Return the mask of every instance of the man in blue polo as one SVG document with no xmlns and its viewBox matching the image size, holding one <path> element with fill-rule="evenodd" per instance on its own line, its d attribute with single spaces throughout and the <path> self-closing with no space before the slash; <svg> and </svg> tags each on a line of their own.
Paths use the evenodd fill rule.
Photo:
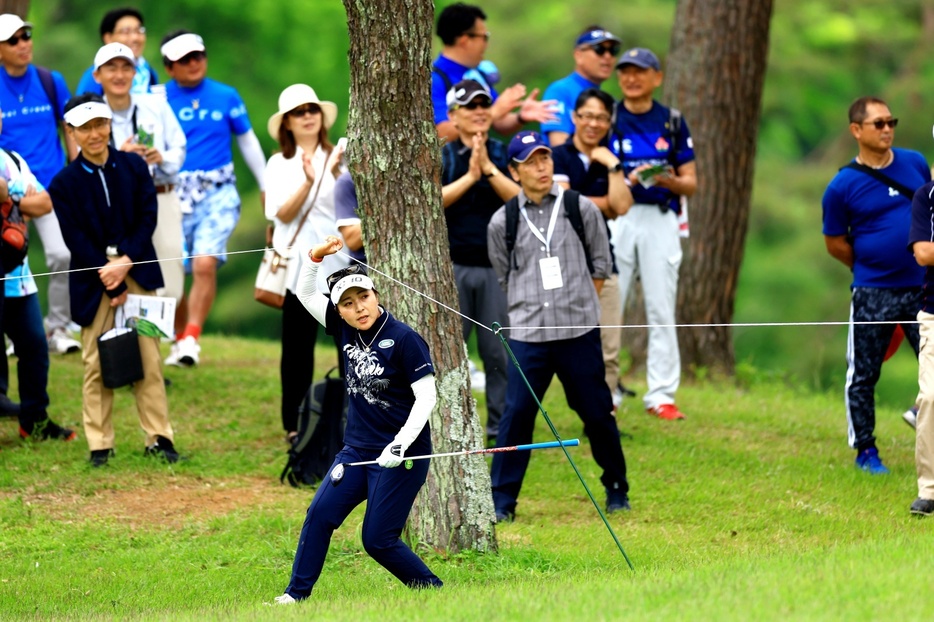
<svg viewBox="0 0 934 622">
<path fill-rule="evenodd" d="M 911 225 L 912 199 L 916 190 L 931 180 L 930 170 L 924 156 L 917 152 L 892 147 L 897 121 L 884 101 L 873 96 L 856 99 L 849 109 L 849 131 L 857 142 L 858 156 L 838 172 L 826 189 L 823 199 L 823 232 L 828 253 L 853 271 L 847 358 L 845 405 L 848 427 L 848 443 L 856 452 L 856 467 L 872 474 L 887 474 L 888 470 L 879 456 L 874 433 L 875 418 L 874 393 L 884 357 L 898 321 L 916 355 L 919 351 L 919 328 L 915 320 L 921 305 L 925 272 L 906 247 Z"/>
<path fill-rule="evenodd" d="M 539 90 L 534 88 L 529 94 L 523 84 L 517 83 L 498 93 L 493 87 L 494 80 L 480 69 L 491 34 L 486 27 L 486 15 L 479 7 L 458 2 L 448 6 L 439 14 L 436 31 L 443 44 L 442 52 L 432 65 L 432 102 L 434 113 L 434 120 L 440 136 L 449 141 L 455 140 L 459 134 L 448 117 L 446 97 L 453 85 L 465 79 L 476 80 L 489 90 L 494 103 L 491 110 L 493 118 L 492 128 L 501 134 L 508 135 L 514 133 L 530 122 L 549 122 L 553 117 L 552 109 L 554 102 L 536 100 Z"/>
<path fill-rule="evenodd" d="M 644 295 L 646 316 L 649 326 L 647 364 L 647 391 L 643 398 L 647 413 L 664 420 L 678 420 L 686 417 L 675 405 L 675 394 L 680 383 L 680 356 L 675 322 L 678 276 L 682 255 L 678 217 L 682 209 L 681 199 L 692 195 L 696 189 L 697 181 L 692 140 L 685 121 L 674 122 L 674 112 L 653 99 L 654 90 L 661 86 L 663 76 L 657 56 L 646 48 L 633 48 L 623 53 L 617 64 L 617 73 L 623 99 L 617 106 L 616 122 L 611 131 L 610 148 L 621 160 L 630 185 L 634 203 L 626 215 L 618 218 L 610 224 L 613 235 L 612 241 L 619 272 L 619 284 L 623 309 L 633 280 L 638 272 Z"/>
<path fill-rule="evenodd" d="M 17 152 L 29 163 L 34 174 L 42 185 L 48 187 L 52 179 L 67 163 L 59 132 L 64 106 L 71 95 L 61 74 L 33 64 L 33 25 L 12 14 L 2 14 L 0 18 L 0 104 L 3 112 L 3 132 L 0 138 L 0 146 Z M 71 321 L 67 272 L 70 262 L 70 256 L 54 211 L 33 221 L 41 239 L 49 272 L 58 273 L 48 278 L 48 314 L 45 320 L 50 352 L 61 354 L 78 351 L 81 345 L 67 332 Z M 66 132 L 65 139 L 69 160 L 76 156 L 77 148 Z"/>
<path fill-rule="evenodd" d="M 556 100 L 555 120 L 541 124 L 541 130 L 553 147 L 563 144 L 575 130 L 571 117 L 578 96 L 586 89 L 600 89 L 602 83 L 612 75 L 616 57 L 619 53 L 621 42 L 615 35 L 597 25 L 587 27 L 577 38 L 573 53 L 575 68 L 571 74 L 549 85 L 544 92 L 543 100 Z"/>
<path fill-rule="evenodd" d="M 199 363 L 201 330 L 215 299 L 217 270 L 226 260 L 227 243 L 239 219 L 241 202 L 237 192 L 231 145 L 231 135 L 235 136 L 242 155 L 262 192 L 266 158 L 250 123 L 243 100 L 235 89 L 206 77 L 208 64 L 205 45 L 201 36 L 181 29 L 165 36 L 162 42 L 161 51 L 167 72 L 172 79 L 166 86 L 166 96 L 181 125 L 187 140 L 187 155 L 178 177 L 178 191 L 182 206 L 184 242 L 190 261 L 185 268 L 192 274 L 192 285 L 176 314 L 176 341 L 165 363 L 169 365 L 190 367 Z"/>
</svg>

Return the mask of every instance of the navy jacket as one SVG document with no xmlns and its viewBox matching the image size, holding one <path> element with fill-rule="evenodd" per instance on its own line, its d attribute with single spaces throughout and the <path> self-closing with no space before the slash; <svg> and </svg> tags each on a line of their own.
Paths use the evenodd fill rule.
<svg viewBox="0 0 934 622">
<path fill-rule="evenodd" d="M 108 160 L 102 167 L 92 164 L 81 155 L 55 176 L 48 188 L 65 242 L 71 253 L 71 269 L 98 268 L 107 263 L 106 248 L 114 244 L 121 255 L 125 254 L 135 263 L 128 274 L 143 288 L 151 290 L 164 286 L 158 263 L 138 263 L 157 259 L 151 239 L 157 222 L 157 195 L 147 165 L 139 155 L 110 149 Z M 69 279 L 72 319 L 82 326 L 91 326 L 103 294 L 116 298 L 126 290 L 125 282 L 112 291 L 106 291 L 98 273 L 96 269 L 70 272 Z"/>
</svg>

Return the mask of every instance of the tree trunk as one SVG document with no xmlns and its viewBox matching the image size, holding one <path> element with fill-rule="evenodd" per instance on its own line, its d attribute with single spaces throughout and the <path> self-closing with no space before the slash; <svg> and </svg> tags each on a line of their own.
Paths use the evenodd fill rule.
<svg viewBox="0 0 934 622">
<path fill-rule="evenodd" d="M 459 308 L 440 193 L 440 147 L 430 104 L 430 45 L 434 14 L 432 0 L 344 0 L 350 36 L 349 62 L 351 73 L 348 159 L 359 199 L 366 251 L 382 300 L 390 311 L 421 334 L 430 345 L 440 400 L 430 422 L 435 453 L 474 449 L 482 446 L 482 433 L 470 387 L 460 316 L 423 297 L 419 292 L 455 309 Z M 428 480 L 418 497 L 409 520 L 408 533 L 420 544 L 453 552 L 469 549 L 495 551 L 494 518 L 489 474 L 485 459 L 476 456 L 432 460 Z"/>
<path fill-rule="evenodd" d="M 5 14 L 9 13 L 16 14 L 26 21 L 29 10 L 30 0 L 0 0 L 0 14 Z"/>
<path fill-rule="evenodd" d="M 682 111 L 693 136 L 698 175 L 698 191 L 690 201 L 690 233 L 681 267 L 678 297 L 678 322 L 684 324 L 732 323 L 735 297 L 747 229 L 772 6 L 772 0 L 681 0 L 676 11 L 664 88 L 669 103 Z M 730 327 L 706 328 L 679 328 L 679 341 L 684 365 L 688 370 L 706 367 L 732 373 L 736 364 Z"/>
</svg>

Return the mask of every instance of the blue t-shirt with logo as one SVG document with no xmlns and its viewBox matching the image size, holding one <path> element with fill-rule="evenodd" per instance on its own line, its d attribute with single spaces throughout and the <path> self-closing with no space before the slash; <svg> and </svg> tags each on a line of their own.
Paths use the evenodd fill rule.
<svg viewBox="0 0 934 622">
<path fill-rule="evenodd" d="M 556 100 L 555 121 L 541 124 L 541 133 L 547 137 L 547 132 L 554 131 L 564 132 L 570 135 L 575 131 L 571 116 L 578 97 L 584 90 L 591 88 L 600 88 L 600 84 L 592 82 L 575 71 L 571 74 L 549 85 L 542 96 L 542 100 Z"/>
<path fill-rule="evenodd" d="M 896 288 L 921 286 L 925 270 L 918 265 L 906 244 L 912 220 L 912 200 L 886 184 L 859 170 L 843 167 L 829 184 L 823 196 L 823 235 L 828 236 L 849 236 L 854 251 L 853 287 Z M 930 170 L 923 155 L 915 151 L 893 148 L 894 158 L 891 164 L 880 170 L 884 175 L 912 189 L 918 189 L 931 180 Z"/>
<path fill-rule="evenodd" d="M 159 83 L 158 74 L 145 58 L 140 57 L 136 61 L 136 70 L 130 92 L 134 94 L 143 94 L 151 92 L 150 87 L 155 84 Z M 96 81 L 93 75 L 94 69 L 93 65 L 84 72 L 75 91 L 76 95 L 88 93 L 95 93 L 103 96 L 102 85 Z"/>
<path fill-rule="evenodd" d="M 449 88 L 462 80 L 471 79 L 485 85 L 490 92 L 494 102 L 498 94 L 485 74 L 478 69 L 465 66 L 443 56 L 439 56 L 433 64 L 433 70 L 431 76 L 432 102 L 434 114 L 434 124 L 438 124 L 449 120 L 446 99 Z M 446 84 L 439 71 L 448 78 L 450 84 Z"/>
<path fill-rule="evenodd" d="M 653 100 L 652 108 L 648 112 L 636 114 L 628 111 L 622 103 L 617 105 L 616 122 L 611 133 L 610 150 L 623 162 L 624 171 L 627 176 L 636 168 L 646 163 L 653 166 L 671 164 L 675 169 L 695 159 L 692 140 L 686 121 L 681 119 L 679 134 L 676 138 L 676 150 L 672 155 L 672 135 L 668 128 L 670 117 L 670 109 Z M 656 186 L 648 188 L 638 184 L 631 188 L 634 203 L 667 206 L 675 212 L 680 212 L 680 197 L 670 190 Z"/>
<path fill-rule="evenodd" d="M 327 332 L 336 338 L 345 361 L 345 378 L 349 403 L 344 443 L 352 447 L 375 450 L 381 450 L 391 443 L 408 418 L 415 400 L 411 385 L 416 381 L 434 372 L 428 346 L 424 339 L 408 325 L 397 320 L 385 309 L 372 328 L 362 333 L 342 320 L 334 305 L 328 303 L 326 319 Z M 418 437 L 406 451 L 408 455 L 431 454 L 430 428 L 426 424 Z"/>
<path fill-rule="evenodd" d="M 46 94 L 35 66 L 30 64 L 23 76 L 11 77 L 4 68 L 0 67 L 0 103 L 3 127 L 0 136 L 0 146 L 17 152 L 28 162 L 35 176 L 45 187 L 66 164 L 65 153 L 58 131 L 58 120 L 63 117 L 65 103 L 70 99 L 71 94 L 61 74 L 55 71 L 51 72 L 58 100 L 58 110 L 53 112 L 53 106 Z"/>
<path fill-rule="evenodd" d="M 252 130 L 243 99 L 233 87 L 205 78 L 197 87 L 181 87 L 174 79 L 166 84 L 166 97 L 180 123 L 187 140 L 187 149 L 185 161 L 181 171 L 208 171 L 220 168 L 232 162 L 231 133 L 238 136 Z"/>
</svg>

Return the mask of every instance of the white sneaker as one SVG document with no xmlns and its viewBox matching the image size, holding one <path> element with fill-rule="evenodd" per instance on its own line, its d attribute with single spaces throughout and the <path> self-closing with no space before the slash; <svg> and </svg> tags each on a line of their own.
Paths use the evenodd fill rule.
<svg viewBox="0 0 934 622">
<path fill-rule="evenodd" d="M 918 406 L 913 406 L 906 411 L 902 415 L 903 420 L 914 429 L 916 429 L 917 416 L 918 412 Z"/>
<path fill-rule="evenodd" d="M 173 341 L 170 347 L 170 352 L 168 356 L 164 359 L 164 365 L 169 366 L 173 366 L 180 367 L 182 366 L 179 361 L 178 344 L 177 342 Z"/>
<path fill-rule="evenodd" d="M 486 383 L 485 377 L 485 373 L 477 368 L 473 362 L 468 358 L 468 365 L 471 381 L 471 387 L 473 391 L 484 392 Z"/>
<path fill-rule="evenodd" d="M 15 348 L 13 343 L 8 341 L 7 344 L 6 352 L 6 356 L 9 357 L 15 356 Z"/>
<path fill-rule="evenodd" d="M 274 601 L 276 604 L 283 605 L 287 605 L 296 603 L 297 601 L 287 593 L 282 595 L 275 598 Z"/>
<path fill-rule="evenodd" d="M 81 344 L 70 335 L 66 329 L 60 327 L 53 330 L 48 336 L 48 345 L 50 353 L 63 354 L 61 355 L 77 352 L 81 350 Z"/>
<path fill-rule="evenodd" d="M 189 367 L 197 365 L 199 361 L 200 347 L 196 339 L 192 336 L 188 336 L 176 343 L 178 358 L 178 363 L 182 366 L 187 366 Z"/>
</svg>

